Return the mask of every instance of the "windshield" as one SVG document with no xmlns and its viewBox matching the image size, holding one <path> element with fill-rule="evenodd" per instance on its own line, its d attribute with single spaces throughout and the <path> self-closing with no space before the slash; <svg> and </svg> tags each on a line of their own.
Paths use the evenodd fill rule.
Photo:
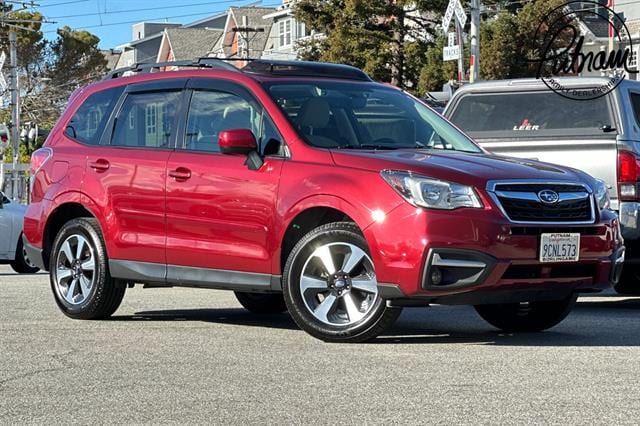
<svg viewBox="0 0 640 426">
<path fill-rule="evenodd" d="M 297 82 L 265 84 L 267 90 L 297 129 L 299 133 L 310 145 L 323 148 L 352 149 L 396 149 L 407 148 L 452 150 L 470 152 L 482 152 L 476 145 L 438 114 L 401 91 L 376 84 L 348 83 L 325 81 L 323 82 Z"/>
</svg>

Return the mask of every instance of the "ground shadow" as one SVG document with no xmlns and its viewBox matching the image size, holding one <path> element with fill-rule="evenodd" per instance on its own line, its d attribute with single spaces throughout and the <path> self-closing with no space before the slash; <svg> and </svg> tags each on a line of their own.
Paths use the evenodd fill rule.
<svg viewBox="0 0 640 426">
<path fill-rule="evenodd" d="M 294 330 L 298 328 L 292 319 L 287 313 L 258 315 L 241 308 L 225 308 L 223 309 L 187 309 L 137 312 L 133 315 L 127 316 L 113 316 L 109 320 L 120 321 L 194 321 L 235 325 L 259 327 L 272 328 L 289 329 Z"/>
<path fill-rule="evenodd" d="M 640 298 L 629 298 L 609 301 L 604 300 L 580 302 L 568 318 L 557 327 L 542 333 L 503 333 L 493 328 L 478 317 L 472 307 L 450 307 L 440 306 L 424 309 L 406 309 L 396 324 L 386 333 L 369 344 L 476 344 L 483 345 L 553 347 L 584 346 L 640 346 Z M 199 309 L 165 310 L 139 312 L 129 316 L 113 316 L 112 321 L 193 321 L 254 327 L 299 330 L 288 314 L 264 315 L 253 314 L 241 308 L 226 308 L 224 309 Z"/>
</svg>

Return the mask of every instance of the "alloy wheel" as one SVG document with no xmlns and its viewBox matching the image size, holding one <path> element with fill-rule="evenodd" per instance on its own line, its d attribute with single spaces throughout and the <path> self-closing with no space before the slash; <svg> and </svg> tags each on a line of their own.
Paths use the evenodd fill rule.
<svg viewBox="0 0 640 426">
<path fill-rule="evenodd" d="M 56 268 L 53 272 L 55 277 L 56 290 L 62 299 L 71 305 L 79 305 L 85 302 L 89 297 L 95 286 L 96 274 L 96 261 L 94 251 L 85 237 L 79 234 L 73 234 L 66 238 L 60 247 L 56 261 Z"/>
<path fill-rule="evenodd" d="M 334 326 L 349 326 L 362 320 L 372 313 L 375 302 L 378 296 L 377 283 L 372 261 L 365 251 L 353 244 L 338 242 L 323 245 L 315 249 L 306 261 L 302 269 L 299 283 L 301 295 L 307 309 L 315 318 L 324 323 Z"/>
</svg>

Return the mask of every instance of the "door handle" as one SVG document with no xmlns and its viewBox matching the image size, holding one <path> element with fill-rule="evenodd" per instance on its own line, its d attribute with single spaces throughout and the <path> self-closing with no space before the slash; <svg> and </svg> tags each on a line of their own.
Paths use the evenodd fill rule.
<svg viewBox="0 0 640 426">
<path fill-rule="evenodd" d="M 110 165 L 108 161 L 104 159 L 97 159 L 99 160 L 89 162 L 89 167 L 93 169 L 97 172 L 101 172 L 105 171 L 109 169 Z"/>
<path fill-rule="evenodd" d="M 176 168 L 178 169 L 172 170 L 168 172 L 169 176 L 177 180 L 188 180 L 191 176 L 191 172 L 188 168 L 181 167 Z"/>
</svg>

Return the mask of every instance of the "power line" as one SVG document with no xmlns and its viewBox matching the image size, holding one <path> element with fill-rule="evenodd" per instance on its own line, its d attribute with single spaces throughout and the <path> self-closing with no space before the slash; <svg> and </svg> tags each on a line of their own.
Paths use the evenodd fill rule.
<svg viewBox="0 0 640 426">
<path fill-rule="evenodd" d="M 94 25 L 84 26 L 75 28 L 75 30 L 79 30 L 97 28 L 112 26 L 122 25 L 127 24 L 132 24 L 142 22 L 148 22 L 159 21 L 182 18 L 200 16 L 208 15 L 212 15 L 212 13 L 217 13 L 222 12 L 227 9 L 220 9 L 218 10 L 180 15 L 166 16 L 140 19 L 116 22 L 112 22 Z M 44 33 L 55 33 L 55 30 L 47 30 L 49 31 L 44 31 Z M 281 3 L 277 3 L 272 5 L 266 4 L 263 6 L 274 6 Z"/>
<path fill-rule="evenodd" d="M 140 12 L 157 10 L 168 9 L 175 9 L 175 5 L 170 6 L 165 6 L 145 8 L 122 10 L 106 11 L 102 12 L 81 14 L 58 16 L 51 17 L 51 19 L 56 19 L 71 18 L 93 16 L 105 15 L 110 14 L 116 14 L 136 12 Z M 181 8 L 188 7 L 192 7 L 210 5 L 217 4 L 234 3 L 238 0 L 222 0 L 220 1 L 212 1 L 196 3 L 186 4 L 180 5 Z"/>
<path fill-rule="evenodd" d="M 88 0 L 70 0 L 72 1 L 67 1 L 63 2 L 55 3 L 44 5 L 39 6 L 39 8 L 53 7 L 56 6 L 64 5 L 82 3 L 90 1 Z"/>
</svg>

